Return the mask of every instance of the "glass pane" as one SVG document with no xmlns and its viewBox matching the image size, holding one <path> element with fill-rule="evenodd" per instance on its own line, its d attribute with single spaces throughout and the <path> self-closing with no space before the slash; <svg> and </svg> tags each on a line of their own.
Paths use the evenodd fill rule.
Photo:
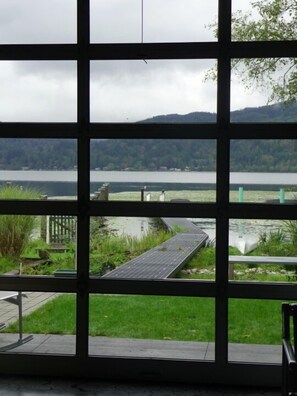
<svg viewBox="0 0 297 396">
<path fill-rule="evenodd" d="M 259 1 L 233 0 L 232 4 L 233 8 L 232 21 L 232 39 L 235 41 L 266 41 L 289 40 L 296 40 L 297 36 L 296 29 L 296 22 L 297 12 L 293 2 L 270 0 Z"/>
<path fill-rule="evenodd" d="M 107 42 L 111 43 L 118 42 L 178 42 L 211 41 L 215 40 L 215 27 L 217 27 L 217 0 L 212 0 L 207 3 L 201 1 L 189 0 L 154 0 L 91 0 L 91 42 Z M 210 24 L 214 26 L 209 27 Z"/>
<path fill-rule="evenodd" d="M 231 121 L 235 123 L 258 122 L 277 123 L 296 122 L 297 120 L 295 99 L 296 97 L 295 83 L 296 79 L 296 58 L 247 58 L 245 59 L 233 59 L 232 64 L 231 89 Z"/>
<path fill-rule="evenodd" d="M 77 118 L 76 111 L 77 105 L 76 100 L 77 96 L 76 69 L 76 62 L 70 61 L 2 61 L 0 64 L 0 81 L 1 85 L 0 102 L 0 117 L 1 121 L 10 122 L 75 122 Z"/>
<path fill-rule="evenodd" d="M 265 300 L 254 300 L 232 299 L 229 302 L 229 361 L 233 361 L 259 363 L 280 364 L 282 360 L 281 333 L 281 301 Z"/>
<path fill-rule="evenodd" d="M 72 43 L 76 42 L 76 0 L 25 0 L 1 0 L 0 11 L 1 19 L 0 30 L 1 44 L 28 44 L 51 43 Z"/>
<path fill-rule="evenodd" d="M 75 326 L 76 320 L 76 304 L 74 295 L 67 294 L 36 292 L 30 292 L 0 291 L 0 309 L 1 315 L 0 352 L 19 353 L 48 354 L 75 354 L 76 334 Z"/>
<path fill-rule="evenodd" d="M 52 215 L 44 216 L 22 215 L 0 215 L 0 275 L 28 275 L 32 276 L 36 275 L 51 276 L 76 276 L 76 218 L 73 216 L 56 216 Z"/>
<path fill-rule="evenodd" d="M 1 138 L 0 143 L 0 199 L 11 199 L 19 197 L 19 199 L 75 199 L 77 192 L 77 144 L 76 140 L 64 139 L 45 139 Z M 34 194 L 22 197 L 25 191 L 30 191 Z M 5 187 L 11 187 L 7 191 Z"/>
<path fill-rule="evenodd" d="M 229 279 L 233 281 L 274 282 L 296 282 L 297 256 L 297 220 L 276 220 L 254 219 L 231 219 L 229 225 L 229 243 L 231 247 L 229 255 Z"/>
<path fill-rule="evenodd" d="M 211 202 L 215 201 L 216 175 L 216 140 L 177 140 L 145 139 L 109 139 L 107 140 L 91 140 L 91 186 L 92 198 L 96 200 L 120 200 L 153 201 L 175 201 L 180 200 L 184 202 L 190 201 Z"/>
<path fill-rule="evenodd" d="M 136 357 L 196 360 L 214 360 L 214 299 L 208 298 L 195 298 L 163 296 L 90 295 L 89 350 L 90 355 L 107 355 Z"/>
<path fill-rule="evenodd" d="M 231 184 L 230 201 L 237 202 L 255 202 L 278 203 L 282 204 L 287 203 L 296 203 L 297 160 L 296 155 L 297 141 L 286 139 L 280 140 L 276 139 L 263 140 L 259 139 L 255 140 L 232 140 L 231 145 L 230 180 Z"/>
<path fill-rule="evenodd" d="M 122 122 L 171 123 L 212 123 L 216 121 L 216 84 L 212 81 L 205 82 L 204 77 L 207 70 L 214 66 L 214 60 L 134 60 L 130 61 L 91 61 L 91 122 Z"/>
<path fill-rule="evenodd" d="M 183 278 L 195 280 L 213 280 L 215 276 L 215 219 L 207 219 L 166 218 L 104 217 L 92 217 L 90 229 L 90 267 L 91 275 L 120 279 L 156 279 Z"/>
</svg>

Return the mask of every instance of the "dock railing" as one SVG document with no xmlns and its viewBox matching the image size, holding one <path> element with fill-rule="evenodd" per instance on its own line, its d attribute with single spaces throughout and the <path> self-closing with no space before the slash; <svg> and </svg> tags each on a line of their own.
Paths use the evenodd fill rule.
<svg viewBox="0 0 297 396">
<path fill-rule="evenodd" d="M 277 256 L 245 256 L 229 255 L 229 279 L 232 280 L 234 276 L 234 264 L 238 264 L 257 265 L 255 264 L 264 265 L 282 265 L 287 266 L 285 265 L 297 266 L 297 257 Z"/>
</svg>

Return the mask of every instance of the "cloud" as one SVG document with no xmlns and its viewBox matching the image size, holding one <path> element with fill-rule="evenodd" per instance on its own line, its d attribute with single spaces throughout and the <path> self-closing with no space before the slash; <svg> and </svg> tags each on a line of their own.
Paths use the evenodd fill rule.
<svg viewBox="0 0 297 396">
<path fill-rule="evenodd" d="M 105 1 L 91 0 L 91 38 L 93 42 L 140 42 L 142 37 L 142 29 L 144 42 L 200 41 L 215 40 L 212 31 L 205 26 L 217 19 L 217 10 L 218 4 L 217 0 L 202 1 L 192 0 L 143 0 L 143 26 L 142 23 L 142 15 L 141 0 L 113 0 Z"/>
<path fill-rule="evenodd" d="M 76 42 L 76 0 L 71 0 L 1 0 L 0 11 L 0 42 L 3 44 L 62 43 L 70 43 Z"/>
<path fill-rule="evenodd" d="M 57 122 L 76 121 L 76 68 L 75 62 L 68 62 L 63 73 L 56 73 L 57 64 L 55 68 L 47 67 L 50 62 L 15 62 L 5 61 L 0 63 L 0 83 L 1 87 L 0 96 L 0 120 L 10 122 L 19 122 L 23 121 L 30 122 Z M 30 67 L 32 67 L 37 72 L 30 72 Z M 53 62 L 61 65 L 65 62 Z M 25 72 L 21 69 L 23 64 Z"/>
<path fill-rule="evenodd" d="M 214 60 L 150 60 L 146 62 L 138 61 L 91 61 L 91 121 L 137 121 L 160 114 L 177 113 L 183 114 L 195 111 L 216 111 L 216 84 L 211 82 L 203 83 L 205 72 L 214 65 Z M 1 61 L 0 66 L 0 121 L 76 121 L 77 97 L 76 62 L 42 62 L 15 62 Z M 0 0 L 0 43 L 76 43 L 76 0 Z M 212 31 L 205 26 L 217 19 L 217 0 L 200 1 L 194 0 L 143 0 L 144 7 L 143 24 L 144 41 L 199 41 L 214 40 Z M 91 0 L 91 38 L 93 42 L 141 42 L 141 0 Z M 243 95 L 241 86 L 239 81 L 232 97 L 232 108 L 245 107 L 251 103 L 251 98 Z M 261 102 L 261 97 L 257 94 L 257 104 Z"/>
<path fill-rule="evenodd" d="M 91 98 L 91 121 L 97 121 L 132 122 L 142 120 L 146 118 L 161 114 L 178 113 L 183 114 L 195 111 L 216 111 L 216 84 L 211 82 L 203 83 L 204 73 L 215 62 L 200 60 L 176 61 L 148 61 L 146 65 L 144 61 L 107 62 L 104 66 L 100 61 L 92 63 Z M 102 71 L 99 73 L 97 67 Z"/>
</svg>

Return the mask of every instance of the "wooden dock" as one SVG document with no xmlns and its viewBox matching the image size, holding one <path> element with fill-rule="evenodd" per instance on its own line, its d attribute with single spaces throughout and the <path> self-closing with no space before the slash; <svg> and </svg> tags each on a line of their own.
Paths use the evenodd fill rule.
<svg viewBox="0 0 297 396">
<path fill-rule="evenodd" d="M 173 277 L 190 259 L 199 249 L 205 245 L 208 235 L 196 226 L 190 221 L 186 219 L 174 218 L 162 218 L 163 223 L 172 231 L 177 234 L 165 242 L 120 266 L 102 277 L 106 278 L 127 279 L 163 279 Z"/>
</svg>

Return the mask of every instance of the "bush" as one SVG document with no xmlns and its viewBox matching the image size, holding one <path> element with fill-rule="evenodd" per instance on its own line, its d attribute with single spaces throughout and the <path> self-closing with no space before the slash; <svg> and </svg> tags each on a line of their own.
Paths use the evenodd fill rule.
<svg viewBox="0 0 297 396">
<path fill-rule="evenodd" d="M 26 215 L 0 215 L 0 255 L 3 257 L 9 257 L 15 259 L 19 258 L 23 252 L 29 240 L 34 228 L 35 222 L 34 216 Z M 16 200 L 39 199 L 39 194 L 37 191 L 28 189 L 22 189 L 19 187 L 10 185 L 0 188 L 0 199 L 2 200 L 11 199 Z"/>
<path fill-rule="evenodd" d="M 297 245 L 297 220 L 285 220 L 287 221 L 283 221 L 284 226 L 284 230 L 289 234 L 291 240 L 294 245 Z"/>
<path fill-rule="evenodd" d="M 270 231 L 269 233 L 263 232 L 259 237 L 259 243 L 257 248 L 253 252 L 254 255 L 260 255 L 265 254 L 263 255 L 278 256 L 290 256 L 292 252 L 292 247 L 290 243 L 286 243 L 285 232 L 281 229 L 274 231 Z"/>
</svg>

